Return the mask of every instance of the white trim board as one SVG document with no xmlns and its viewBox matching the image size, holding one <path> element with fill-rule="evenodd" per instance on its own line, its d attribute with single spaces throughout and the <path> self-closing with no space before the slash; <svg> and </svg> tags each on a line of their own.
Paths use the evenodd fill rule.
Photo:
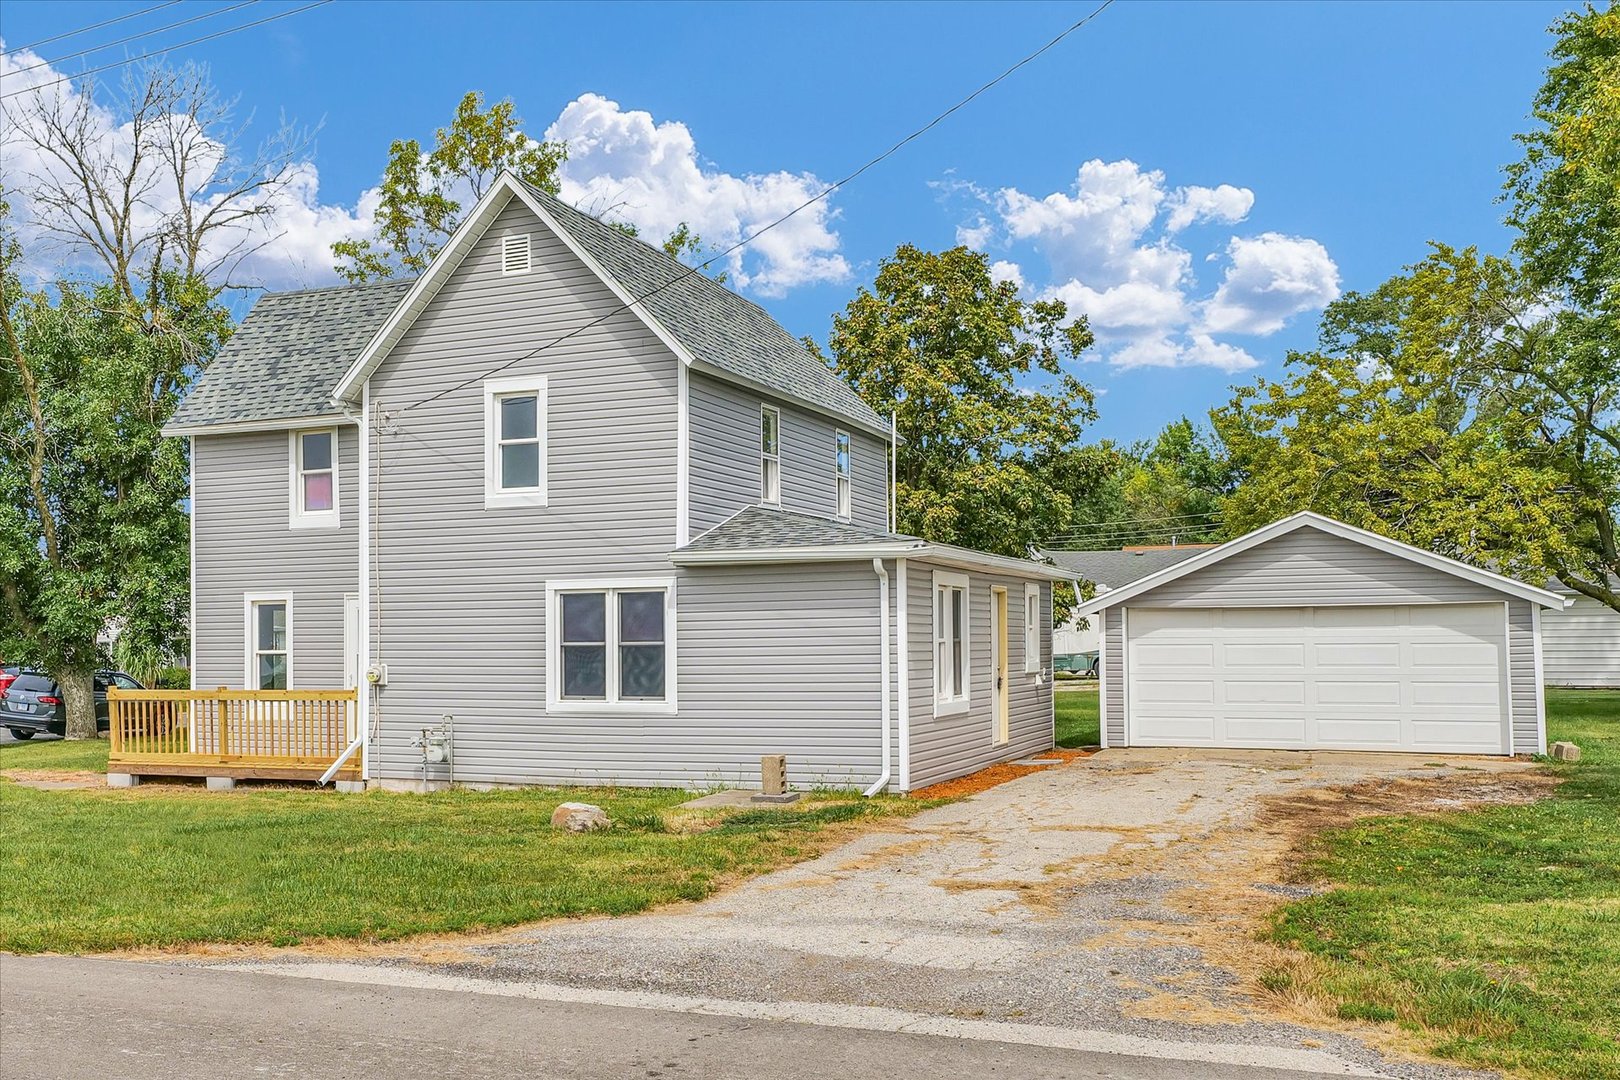
<svg viewBox="0 0 1620 1080">
<path fill-rule="evenodd" d="M 1533 586 L 1307 511 L 1301 511 L 1129 584 L 1102 594 L 1076 607 L 1077 614 L 1088 614 L 1119 605 L 1147 592 L 1277 538 L 1307 527 L 1392 555 L 1545 607 L 1562 609 L 1568 605 L 1566 599 L 1553 592 Z"/>
</svg>

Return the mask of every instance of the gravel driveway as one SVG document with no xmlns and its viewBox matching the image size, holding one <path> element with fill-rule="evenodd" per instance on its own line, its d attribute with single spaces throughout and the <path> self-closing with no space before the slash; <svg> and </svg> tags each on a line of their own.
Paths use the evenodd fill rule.
<svg viewBox="0 0 1620 1080">
<path fill-rule="evenodd" d="M 1525 797 L 1513 762 L 1389 755 L 1117 750 L 1025 777 L 856 840 L 815 860 L 765 876 L 704 902 L 628 918 L 555 921 L 465 949 L 392 962 L 456 978 L 759 1002 L 798 1002 L 875 1007 L 931 1016 L 1106 1032 L 1183 1042 L 1319 1048 L 1394 1076 L 1463 1075 L 1424 1065 L 1387 1063 L 1350 1036 L 1280 1023 L 1246 993 L 1241 973 L 1255 974 L 1253 929 L 1265 911 L 1300 890 L 1279 883 L 1297 818 L 1348 817 L 1341 788 L 1356 784 L 1371 809 L 1382 794 L 1387 808 Z"/>
</svg>

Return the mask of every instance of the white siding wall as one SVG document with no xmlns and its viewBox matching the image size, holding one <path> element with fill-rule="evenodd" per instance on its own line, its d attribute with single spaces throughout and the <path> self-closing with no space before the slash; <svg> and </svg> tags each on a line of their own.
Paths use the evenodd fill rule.
<svg viewBox="0 0 1620 1080">
<path fill-rule="evenodd" d="M 290 483 L 289 436 L 286 431 L 197 436 L 192 466 L 196 605 L 192 623 L 196 654 L 195 686 L 243 688 L 245 662 L 244 593 L 290 591 L 293 595 L 292 688 L 335 689 L 343 687 L 343 595 L 358 592 L 358 433 L 353 426 L 339 427 L 338 450 L 340 528 L 330 529 L 289 529 Z"/>
<path fill-rule="evenodd" d="M 1544 660 L 1544 676 L 1548 685 L 1572 687 L 1620 687 L 1620 613 L 1590 597 L 1576 595 L 1574 606 L 1562 611 L 1544 609 L 1541 614 Z"/>
</svg>

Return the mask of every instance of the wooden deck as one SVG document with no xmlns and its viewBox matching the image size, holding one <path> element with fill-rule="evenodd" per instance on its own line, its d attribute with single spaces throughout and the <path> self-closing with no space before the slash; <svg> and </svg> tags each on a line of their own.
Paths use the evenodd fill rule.
<svg viewBox="0 0 1620 1080">
<path fill-rule="evenodd" d="M 127 690 L 109 688 L 109 772 L 141 776 L 196 776 L 241 779 L 318 780 L 359 734 L 356 690 L 245 691 L 222 688 L 215 690 Z M 338 780 L 360 780 L 360 765 L 357 753 L 333 777 Z"/>
</svg>

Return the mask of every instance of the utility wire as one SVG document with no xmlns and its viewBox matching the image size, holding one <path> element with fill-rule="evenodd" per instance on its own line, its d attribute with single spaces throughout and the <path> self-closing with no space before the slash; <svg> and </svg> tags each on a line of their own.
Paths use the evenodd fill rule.
<svg viewBox="0 0 1620 1080">
<path fill-rule="evenodd" d="M 13 76 L 18 75 L 41 68 L 50 67 L 89 54 L 133 42 L 137 40 L 243 8 L 259 2 L 261 0 L 241 0 L 243 1 L 227 7 L 213 9 L 204 13 L 125 37 L 120 39 L 40 62 L 12 72 Z"/>
<path fill-rule="evenodd" d="M 241 31 L 253 28 L 332 3 L 334 0 L 316 0 L 302 6 L 186 41 L 151 51 L 138 56 L 88 69 L 72 75 L 64 75 L 52 80 L 0 95 L 1 100 L 36 91 L 64 82 L 120 67 L 172 51 L 213 40 Z"/>
<path fill-rule="evenodd" d="M 844 177 L 832 183 L 785 214 L 747 235 L 697 266 L 687 268 L 683 273 L 556 338 L 479 375 L 404 406 L 394 414 L 399 415 L 465 388 L 557 346 L 702 271 L 777 227 L 857 178 L 924 134 L 1089 23 L 1116 1 L 1105 0 L 1100 5 L 1066 28 L 1046 43 L 1011 66 L 935 117 Z"/>
<path fill-rule="evenodd" d="M 166 0 L 164 2 L 127 14 L 37 40 L 27 45 L 17 46 L 0 53 L 0 56 L 8 56 L 18 52 L 29 51 L 41 46 L 139 17 L 178 4 L 182 0 Z"/>
</svg>

